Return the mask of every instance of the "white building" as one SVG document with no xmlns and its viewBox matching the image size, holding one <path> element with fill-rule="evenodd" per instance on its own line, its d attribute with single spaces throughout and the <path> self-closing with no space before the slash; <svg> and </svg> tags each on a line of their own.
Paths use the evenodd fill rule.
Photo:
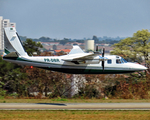
<svg viewBox="0 0 150 120">
<path fill-rule="evenodd" d="M 90 51 L 88 50 L 94 51 L 94 40 L 85 40 L 85 51 Z"/>
<path fill-rule="evenodd" d="M 2 55 L 4 48 L 4 41 L 3 28 L 8 27 L 15 27 L 16 29 L 16 23 L 11 23 L 9 19 L 3 19 L 2 15 L 1 17 L 0 15 L 0 54 Z"/>
</svg>

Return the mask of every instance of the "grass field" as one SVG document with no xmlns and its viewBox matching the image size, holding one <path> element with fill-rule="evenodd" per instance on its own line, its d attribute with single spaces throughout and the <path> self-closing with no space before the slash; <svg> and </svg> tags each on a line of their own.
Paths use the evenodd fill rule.
<svg viewBox="0 0 150 120">
<path fill-rule="evenodd" d="M 59 119 L 64 120 L 119 120 L 149 120 L 150 118 L 150 111 L 64 111 L 66 110 L 60 111 L 7 111 L 3 110 L 5 111 L 0 111 L 0 119 L 5 120 L 61 120 Z"/>
<path fill-rule="evenodd" d="M 0 103 L 134 103 L 132 102 L 139 103 L 145 103 L 143 102 L 149 103 L 150 101 L 150 99 L 134 100 L 136 99 L 106 99 L 108 100 L 102 99 L 93 99 L 95 98 L 91 99 L 67 99 L 61 98 L 57 98 L 55 99 L 0 99 Z"/>
</svg>

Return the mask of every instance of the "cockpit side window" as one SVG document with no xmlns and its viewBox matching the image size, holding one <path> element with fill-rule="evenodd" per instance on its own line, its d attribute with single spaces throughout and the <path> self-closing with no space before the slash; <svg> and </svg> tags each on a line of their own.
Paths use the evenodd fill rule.
<svg viewBox="0 0 150 120">
<path fill-rule="evenodd" d="M 120 59 L 116 59 L 116 64 L 121 64 L 122 63 Z"/>
<path fill-rule="evenodd" d="M 127 63 L 127 61 L 121 57 L 117 56 L 116 59 L 116 64 L 122 64 Z"/>
<path fill-rule="evenodd" d="M 112 62 L 112 60 L 110 59 L 106 61 L 108 62 L 106 63 L 111 64 Z"/>
<path fill-rule="evenodd" d="M 122 58 L 122 60 L 125 64 L 126 63 L 128 62 L 126 60 Z"/>
</svg>

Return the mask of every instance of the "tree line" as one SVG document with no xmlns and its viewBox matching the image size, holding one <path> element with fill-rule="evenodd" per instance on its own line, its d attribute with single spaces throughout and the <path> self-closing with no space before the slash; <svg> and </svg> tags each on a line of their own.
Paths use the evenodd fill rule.
<svg viewBox="0 0 150 120">
<path fill-rule="evenodd" d="M 90 39 L 94 40 L 96 44 L 109 44 L 113 45 L 114 43 L 118 43 L 122 38 L 117 37 L 115 40 L 115 38 L 107 37 L 106 36 L 102 38 L 100 37 L 98 37 L 94 35 L 92 38 L 77 39 L 72 39 L 64 38 L 60 40 L 56 39 L 54 39 L 47 37 L 42 37 L 38 39 L 32 39 L 32 41 L 39 42 L 60 42 L 58 43 L 64 45 L 69 42 L 74 43 L 72 42 L 84 43 L 85 40 L 89 40 Z M 27 38 L 22 36 L 20 36 L 21 40 L 24 42 L 25 42 Z"/>
</svg>

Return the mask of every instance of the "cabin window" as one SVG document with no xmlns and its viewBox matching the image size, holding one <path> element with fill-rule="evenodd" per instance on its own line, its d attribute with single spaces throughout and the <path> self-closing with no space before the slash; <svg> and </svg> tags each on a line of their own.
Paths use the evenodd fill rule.
<svg viewBox="0 0 150 120">
<path fill-rule="evenodd" d="M 116 64 L 121 64 L 122 63 L 120 59 L 116 59 Z"/>
<path fill-rule="evenodd" d="M 112 62 L 112 60 L 110 59 L 106 61 L 108 62 L 106 63 L 111 64 Z"/>
</svg>

